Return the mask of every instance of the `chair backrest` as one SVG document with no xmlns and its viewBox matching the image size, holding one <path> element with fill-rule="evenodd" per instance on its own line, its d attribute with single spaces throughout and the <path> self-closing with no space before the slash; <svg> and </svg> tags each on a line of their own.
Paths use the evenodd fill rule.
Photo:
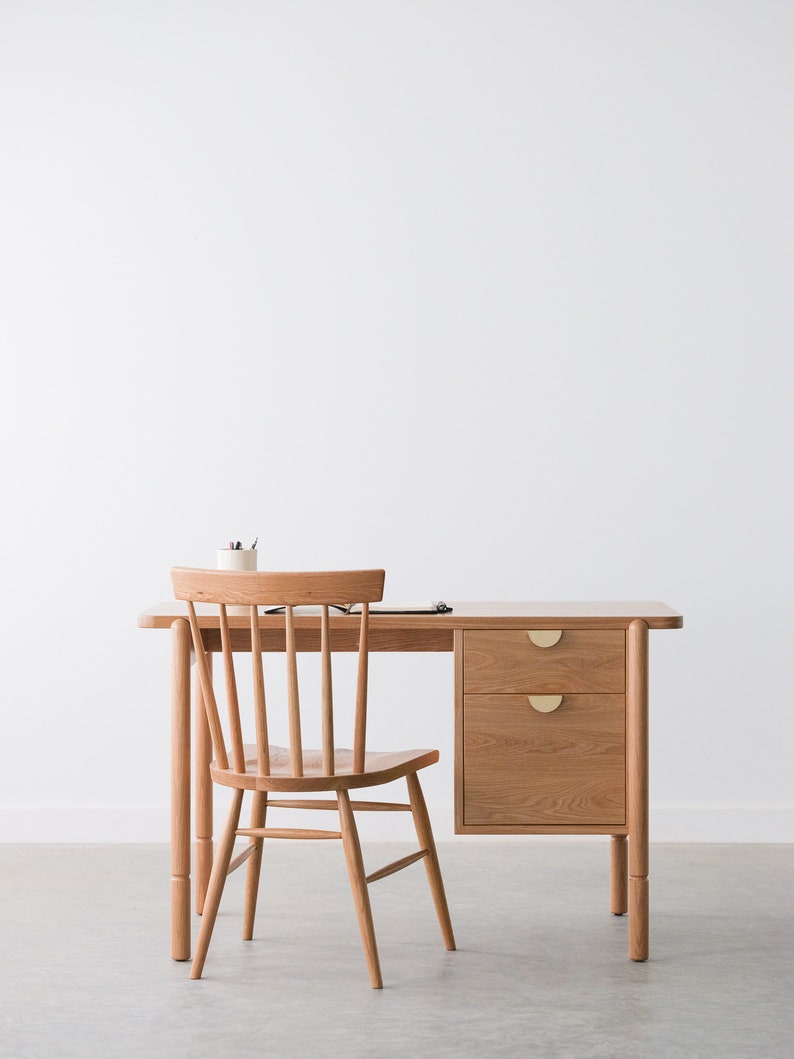
<svg viewBox="0 0 794 1059">
<path fill-rule="evenodd" d="M 363 773 L 366 740 L 369 604 L 382 599 L 385 571 L 379 570 L 304 572 L 257 572 L 172 568 L 171 575 L 175 598 L 186 601 L 197 666 L 216 761 L 220 768 L 229 768 L 229 757 L 212 681 L 211 670 L 204 649 L 195 603 L 218 604 L 232 769 L 241 773 L 246 772 L 238 690 L 228 619 L 228 606 L 248 608 L 251 643 L 253 697 L 258 775 L 270 776 L 267 700 L 260 639 L 259 608 L 283 608 L 287 681 L 287 707 L 291 774 L 297 778 L 303 775 L 302 739 L 294 608 L 307 605 L 319 606 L 321 618 L 321 740 L 323 773 L 334 775 L 334 711 L 332 681 L 332 650 L 329 613 L 330 606 L 361 604 L 360 617 L 347 614 L 344 622 L 359 623 L 359 637 L 353 748 L 353 771 Z"/>
</svg>

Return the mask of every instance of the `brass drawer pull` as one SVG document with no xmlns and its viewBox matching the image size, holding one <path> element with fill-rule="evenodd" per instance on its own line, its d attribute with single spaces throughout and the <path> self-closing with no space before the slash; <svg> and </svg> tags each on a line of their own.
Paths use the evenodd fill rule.
<svg viewBox="0 0 794 1059">
<path fill-rule="evenodd" d="M 562 635 L 562 630 L 529 630 L 528 635 L 531 642 L 536 646 L 542 648 L 551 647 L 558 643 Z"/>
<path fill-rule="evenodd" d="M 529 703 L 537 712 L 548 713 L 555 711 L 562 703 L 563 695 L 529 695 L 528 698 Z"/>
</svg>

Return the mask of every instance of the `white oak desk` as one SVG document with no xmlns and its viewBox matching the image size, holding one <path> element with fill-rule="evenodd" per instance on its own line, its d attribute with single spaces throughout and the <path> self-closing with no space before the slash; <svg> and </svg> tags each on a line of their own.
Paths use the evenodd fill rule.
<svg viewBox="0 0 794 1059">
<path fill-rule="evenodd" d="M 629 957 L 640 961 L 648 959 L 648 630 L 681 628 L 682 616 L 659 602 L 455 603 L 450 613 L 426 615 L 372 615 L 370 629 L 371 651 L 455 651 L 455 830 L 462 834 L 602 834 L 611 836 L 611 912 L 629 915 Z M 191 852 L 191 639 L 184 604 L 171 601 L 140 614 L 139 627 L 172 631 L 172 707 L 171 956 L 180 961 L 191 955 L 190 882 Z M 209 774 L 210 744 L 200 693 L 194 685 L 195 747 L 196 911 L 202 910 L 212 858 L 212 792 Z M 319 650 L 319 616 L 295 614 L 298 650 Z M 334 649 L 356 649 L 356 631 L 345 614 L 330 618 Z M 262 648 L 274 651 L 285 649 L 279 619 L 262 615 L 260 622 Z M 218 617 L 198 610 L 207 653 L 220 651 Z M 247 616 L 229 617 L 234 650 L 251 651 Z"/>
</svg>

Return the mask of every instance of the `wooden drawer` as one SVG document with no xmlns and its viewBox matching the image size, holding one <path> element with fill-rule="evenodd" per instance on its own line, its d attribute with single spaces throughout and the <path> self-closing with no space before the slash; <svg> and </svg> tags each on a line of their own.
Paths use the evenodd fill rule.
<svg viewBox="0 0 794 1059">
<path fill-rule="evenodd" d="M 559 707 L 550 713 L 538 713 L 530 704 L 526 695 L 465 695 L 463 710 L 463 826 L 585 826 L 624 825 L 626 818 L 625 793 L 625 697 L 617 694 L 565 694 Z"/>
<path fill-rule="evenodd" d="M 623 693 L 625 689 L 625 634 L 623 630 L 564 630 L 558 642 L 551 647 L 538 647 L 530 640 L 528 630 L 471 630 L 464 633 L 464 691 L 465 695 L 485 693 Z"/>
</svg>

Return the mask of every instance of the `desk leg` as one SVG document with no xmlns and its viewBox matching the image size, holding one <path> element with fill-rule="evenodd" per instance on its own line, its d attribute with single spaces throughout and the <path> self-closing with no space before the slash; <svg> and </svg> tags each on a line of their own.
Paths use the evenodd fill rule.
<svg viewBox="0 0 794 1059">
<path fill-rule="evenodd" d="M 611 876 L 610 911 L 615 915 L 625 915 L 627 911 L 628 897 L 628 843 L 626 835 L 612 835 L 611 840 Z"/>
<path fill-rule="evenodd" d="M 646 961 L 649 954 L 649 913 L 648 800 L 648 627 L 645 621 L 635 620 L 629 626 L 627 640 L 628 775 L 629 817 L 629 956 L 633 961 Z"/>
<path fill-rule="evenodd" d="M 200 683 L 196 679 L 194 690 L 195 759 L 194 768 L 196 843 L 196 860 L 194 877 L 196 908 L 198 914 L 202 913 L 212 866 L 213 850 L 213 794 L 209 767 L 212 755 L 211 740 Z M 207 662 L 211 673 L 212 663 L 212 653 L 207 653 Z"/>
<path fill-rule="evenodd" d="M 190 665 L 191 635 L 188 620 L 178 619 L 172 623 L 172 671 L 171 682 L 172 704 L 171 731 L 171 958 L 180 961 L 189 959 L 191 948 L 190 891 Z"/>
</svg>

